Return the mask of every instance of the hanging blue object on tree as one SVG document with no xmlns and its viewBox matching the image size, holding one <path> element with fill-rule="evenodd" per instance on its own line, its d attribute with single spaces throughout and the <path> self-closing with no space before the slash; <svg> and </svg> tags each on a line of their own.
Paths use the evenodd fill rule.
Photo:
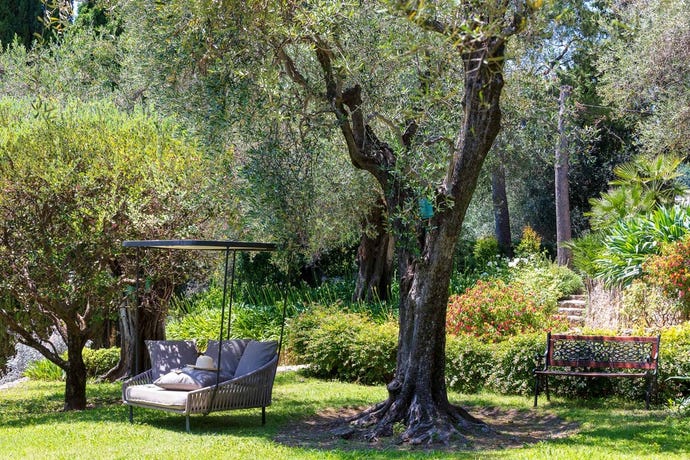
<svg viewBox="0 0 690 460">
<path fill-rule="evenodd" d="M 420 215 L 422 219 L 427 220 L 432 218 L 434 214 L 433 208 L 432 204 L 427 198 L 423 197 L 419 199 L 419 209 Z"/>
</svg>

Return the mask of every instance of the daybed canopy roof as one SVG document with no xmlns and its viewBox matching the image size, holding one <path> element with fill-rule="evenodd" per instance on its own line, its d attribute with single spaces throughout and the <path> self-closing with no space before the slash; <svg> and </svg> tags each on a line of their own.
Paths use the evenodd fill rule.
<svg viewBox="0 0 690 460">
<path fill-rule="evenodd" d="M 131 240 L 122 242 L 124 247 L 138 247 L 149 248 L 172 249 L 207 250 L 249 251 L 272 251 L 276 250 L 276 244 L 272 243 L 245 242 L 222 240 Z"/>
</svg>

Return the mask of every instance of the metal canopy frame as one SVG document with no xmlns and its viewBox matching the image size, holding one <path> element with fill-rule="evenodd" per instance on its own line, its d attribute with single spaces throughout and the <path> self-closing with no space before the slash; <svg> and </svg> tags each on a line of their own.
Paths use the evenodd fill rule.
<svg viewBox="0 0 690 460">
<path fill-rule="evenodd" d="M 122 242 L 123 246 L 137 249 L 136 262 L 136 291 L 138 296 L 139 290 L 140 256 L 140 249 L 150 249 L 201 250 L 225 251 L 223 290 L 221 313 L 221 320 L 217 361 L 217 375 L 216 388 L 219 379 L 225 312 L 226 303 L 228 306 L 228 328 L 227 333 L 229 339 L 232 310 L 232 303 L 235 272 L 236 252 L 241 251 L 251 252 L 274 251 L 278 248 L 275 243 L 242 242 L 225 240 L 130 240 Z M 136 330 L 137 335 L 135 345 L 136 354 L 135 375 L 141 372 L 138 329 L 139 317 L 139 305 L 137 305 Z M 278 358 L 281 352 L 286 312 L 286 298 L 283 304 L 280 338 L 278 348 Z M 229 257 L 232 252 L 232 268 L 230 278 L 230 293 L 228 302 L 228 273 Z"/>
</svg>

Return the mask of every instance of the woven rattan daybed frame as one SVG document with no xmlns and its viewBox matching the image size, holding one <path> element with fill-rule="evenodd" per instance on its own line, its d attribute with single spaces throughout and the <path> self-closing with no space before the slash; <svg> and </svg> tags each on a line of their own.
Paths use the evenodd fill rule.
<svg viewBox="0 0 690 460">
<path fill-rule="evenodd" d="M 272 400 L 272 390 L 282 345 L 285 320 L 285 303 L 283 307 L 280 339 L 271 358 L 241 376 L 224 381 L 220 379 L 220 364 L 216 372 L 215 384 L 190 391 L 173 391 L 156 388 L 154 374 L 152 369 L 140 373 L 126 380 L 122 386 L 123 403 L 129 405 L 129 420 L 133 423 L 133 406 L 166 411 L 186 416 L 186 431 L 190 432 L 190 416 L 196 414 L 206 415 L 212 412 L 239 409 L 262 408 L 262 426 L 266 420 L 266 407 L 270 405 Z M 232 306 L 232 288 L 234 284 L 236 253 L 240 251 L 275 251 L 275 245 L 268 243 L 253 243 L 226 241 L 183 240 L 157 240 L 153 241 L 124 241 L 123 246 L 137 248 L 137 266 L 140 260 L 139 251 L 142 248 L 212 250 L 225 251 L 225 267 L 220 329 L 217 356 L 213 356 L 216 363 L 221 363 L 223 358 L 224 340 L 229 342 Z M 232 255 L 232 268 L 230 278 L 230 293 L 228 297 L 228 268 L 230 255 Z M 229 297 L 227 334 L 224 333 L 226 302 Z M 156 392 L 171 391 L 160 398 Z M 140 390 L 136 395 L 134 390 Z"/>
</svg>

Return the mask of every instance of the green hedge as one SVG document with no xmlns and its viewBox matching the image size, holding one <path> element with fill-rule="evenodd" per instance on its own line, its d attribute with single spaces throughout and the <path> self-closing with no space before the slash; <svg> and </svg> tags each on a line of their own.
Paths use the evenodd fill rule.
<svg viewBox="0 0 690 460">
<path fill-rule="evenodd" d="M 290 347 L 299 362 L 310 365 L 309 372 L 316 377 L 372 384 L 388 383 L 394 371 L 397 339 L 397 325 L 392 321 L 377 323 L 361 313 L 347 313 L 325 309 L 318 309 L 295 317 L 290 326 Z M 472 336 L 448 336 L 446 350 L 446 374 L 448 387 L 455 391 L 472 394 L 486 389 L 502 394 L 532 395 L 534 386 L 533 370 L 536 364 L 536 356 L 545 353 L 546 333 L 534 333 L 517 336 L 499 343 L 485 343 Z M 665 330 L 662 334 L 659 372 L 655 403 L 664 403 L 679 396 L 683 389 L 683 382 L 667 381 L 668 377 L 676 375 L 690 375 L 690 322 L 685 325 Z M 646 387 L 643 379 L 588 379 L 569 377 L 549 377 L 551 394 L 572 398 L 586 398 L 616 395 L 626 399 L 643 401 Z M 597 334 L 616 334 L 611 331 L 596 331 Z"/>
<path fill-rule="evenodd" d="M 120 356 L 120 348 L 113 348 L 95 349 L 83 348 L 82 355 L 86 368 L 88 378 L 95 378 L 100 376 L 118 364 Z M 48 381 L 61 380 L 65 377 L 63 371 L 56 365 L 46 359 L 31 362 L 23 374 L 33 380 L 43 380 Z M 68 358 L 64 353 L 63 358 Z"/>
<path fill-rule="evenodd" d="M 350 313 L 318 308 L 293 319 L 290 324 L 290 348 L 300 362 L 310 363 L 309 372 L 316 377 L 358 382 L 365 384 L 375 384 L 391 381 L 394 371 L 397 346 L 397 325 L 392 322 L 375 323 L 363 313 Z"/>
</svg>

